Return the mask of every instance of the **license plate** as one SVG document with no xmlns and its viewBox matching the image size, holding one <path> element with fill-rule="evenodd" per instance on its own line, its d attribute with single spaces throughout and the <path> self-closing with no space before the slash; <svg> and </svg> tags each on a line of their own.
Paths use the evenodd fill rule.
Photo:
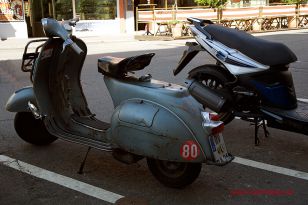
<svg viewBox="0 0 308 205">
<path fill-rule="evenodd" d="M 220 134 L 216 136 L 211 135 L 210 137 L 209 135 L 209 140 L 211 148 L 212 151 L 214 156 L 215 162 L 222 162 L 220 163 L 226 162 L 230 160 L 230 157 L 228 153 L 224 142 L 223 136 L 224 135 Z"/>
</svg>

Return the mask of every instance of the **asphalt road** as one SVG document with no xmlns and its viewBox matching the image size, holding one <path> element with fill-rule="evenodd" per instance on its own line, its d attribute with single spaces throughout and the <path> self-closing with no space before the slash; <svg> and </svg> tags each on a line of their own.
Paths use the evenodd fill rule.
<svg viewBox="0 0 308 205">
<path fill-rule="evenodd" d="M 16 58 L 15 60 L 0 60 L 0 155 L 8 156 L 36 166 L 121 195 L 126 197 L 116 204 L 166 204 L 170 205 L 205 204 L 272 204 L 270 205 L 285 204 L 308 205 L 308 180 L 301 179 L 234 163 L 221 167 L 210 166 L 204 165 L 198 179 L 190 186 L 182 190 L 176 190 L 164 187 L 154 179 L 148 170 L 144 160 L 132 165 L 126 165 L 114 160 L 110 154 L 95 150 L 91 150 L 85 168 L 85 172 L 81 175 L 77 173 L 87 147 L 59 140 L 47 147 L 39 147 L 28 144 L 19 139 L 13 128 L 14 113 L 5 112 L 4 106 L 9 96 L 17 89 L 30 84 L 28 73 L 23 73 L 19 70 L 20 59 Z M 207 55 L 201 54 L 178 76 L 174 77 L 171 70 L 176 66 L 184 49 L 185 41 L 155 42 L 105 42 L 88 42 L 89 54 L 86 60 L 82 75 L 82 84 L 91 110 L 103 121 L 109 121 L 113 108 L 112 102 L 104 84 L 102 76 L 96 72 L 97 58 L 106 55 L 112 55 L 120 57 L 126 57 L 147 52 L 155 52 L 156 54 L 150 66 L 137 74 L 145 74 L 150 73 L 156 79 L 179 84 L 183 84 L 187 73 L 190 69 L 199 65 L 212 62 Z M 254 129 L 250 124 L 239 120 L 235 120 L 225 128 L 224 136 L 228 149 L 233 155 L 252 160 L 308 173 L 308 140 L 307 136 L 271 129 L 269 130 L 271 134 L 270 138 L 264 138 L 261 131 L 261 143 L 259 147 L 254 146 Z M 0 164 L 0 204 L 109 204 L 109 203 L 68 188 L 29 175 Z M 291 69 L 298 98 L 308 98 L 307 82 L 308 76 L 308 49 L 307 44 L 308 36 L 305 31 L 299 32 L 293 31 L 291 32 L 261 36 L 266 39 L 285 43 L 295 52 L 301 62 L 293 63 Z M 237 195 L 233 193 L 237 190 L 261 190 L 265 193 Z M 4 51 L 0 47 L 0 52 L 20 54 L 23 49 L 8 49 Z M 272 190 L 285 191 L 289 194 L 281 194 L 275 195 L 267 194 Z"/>
</svg>

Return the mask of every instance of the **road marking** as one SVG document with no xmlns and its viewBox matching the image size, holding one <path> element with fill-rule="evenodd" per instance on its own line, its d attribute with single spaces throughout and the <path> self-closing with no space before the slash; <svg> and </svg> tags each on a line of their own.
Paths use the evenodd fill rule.
<svg viewBox="0 0 308 205">
<path fill-rule="evenodd" d="M 308 102 L 308 99 L 302 98 L 297 98 L 299 101 Z"/>
<path fill-rule="evenodd" d="M 7 166 L 22 172 L 48 181 L 62 186 L 79 192 L 88 195 L 102 200 L 110 203 L 114 203 L 118 200 L 124 197 L 124 196 L 105 190 L 85 183 L 65 176 L 46 170 L 33 165 L 28 164 L 24 162 L 9 157 L 4 155 L 0 155 L 0 164 Z"/>
<path fill-rule="evenodd" d="M 235 163 L 236 163 L 247 166 L 264 170 L 276 173 L 293 177 L 301 179 L 308 180 L 308 173 L 303 172 L 286 168 L 272 165 L 255 161 L 238 157 L 234 157 L 236 158 L 232 161 Z"/>
<path fill-rule="evenodd" d="M 111 192 L 77 180 L 55 173 L 24 162 L 18 160 L 4 155 L 0 155 L 0 164 L 14 169 L 22 172 L 36 177 L 62 186 L 79 192 L 102 200 L 110 203 L 114 203 L 120 199 L 125 197 L 124 196 Z M 233 161 L 235 163 L 259 169 L 276 173 L 297 178 L 305 180 L 308 180 L 308 173 L 303 172 L 282 167 L 272 165 L 251 160 L 239 157 L 235 157 Z"/>
</svg>

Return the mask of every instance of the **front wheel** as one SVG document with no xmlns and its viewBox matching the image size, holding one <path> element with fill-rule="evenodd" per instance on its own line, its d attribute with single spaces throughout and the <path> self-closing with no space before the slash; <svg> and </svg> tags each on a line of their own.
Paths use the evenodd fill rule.
<svg viewBox="0 0 308 205">
<path fill-rule="evenodd" d="M 57 138 L 49 133 L 46 129 L 46 128 L 42 120 L 38 119 L 35 119 L 32 113 L 28 112 L 19 112 L 15 114 L 14 125 L 16 131 L 20 138 L 29 143 L 36 145 L 47 145 L 55 141 Z"/>
<path fill-rule="evenodd" d="M 194 163 L 176 162 L 166 161 L 155 159 L 147 158 L 147 163 L 149 168 L 151 172 L 157 180 L 163 184 L 168 187 L 175 188 L 183 188 L 189 185 L 194 182 L 199 175 L 202 167 L 202 163 Z"/>
</svg>

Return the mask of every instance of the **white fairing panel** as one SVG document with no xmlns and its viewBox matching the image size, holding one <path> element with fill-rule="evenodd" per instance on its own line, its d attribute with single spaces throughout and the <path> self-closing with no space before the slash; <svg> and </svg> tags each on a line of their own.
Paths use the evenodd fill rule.
<svg viewBox="0 0 308 205">
<path fill-rule="evenodd" d="M 237 75 L 250 73 L 259 72 L 270 68 L 267 66 L 257 62 L 235 49 L 230 48 L 219 42 L 208 38 L 201 32 L 196 28 L 193 26 L 189 27 L 193 33 L 194 33 L 196 41 L 211 55 L 226 67 L 232 75 Z"/>
</svg>

